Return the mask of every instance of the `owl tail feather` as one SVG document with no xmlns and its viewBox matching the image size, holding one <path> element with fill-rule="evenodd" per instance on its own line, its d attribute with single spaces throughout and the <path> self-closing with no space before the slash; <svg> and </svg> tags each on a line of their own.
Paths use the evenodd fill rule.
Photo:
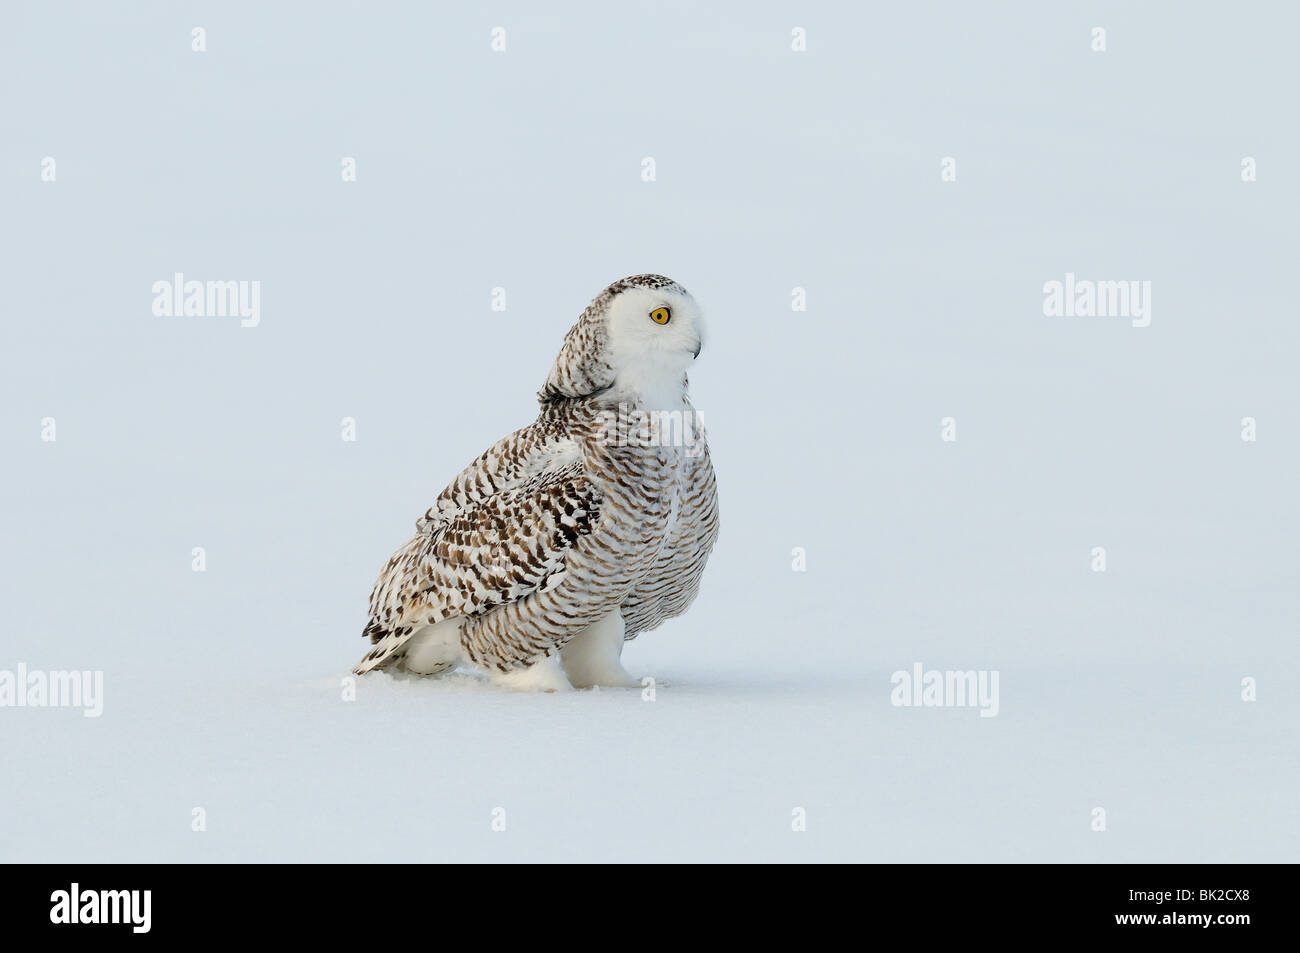
<svg viewBox="0 0 1300 953">
<path fill-rule="evenodd" d="M 363 630 L 363 636 L 369 638 L 374 644 L 370 651 L 351 669 L 354 674 L 360 675 L 376 669 L 383 670 L 399 661 L 404 653 L 404 647 L 410 628 L 400 628 L 396 630 L 388 630 L 372 619 Z"/>
</svg>

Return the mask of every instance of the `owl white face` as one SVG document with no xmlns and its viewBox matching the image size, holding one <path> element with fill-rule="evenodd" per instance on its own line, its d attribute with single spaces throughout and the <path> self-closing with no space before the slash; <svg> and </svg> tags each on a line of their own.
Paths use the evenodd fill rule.
<svg viewBox="0 0 1300 953">
<path fill-rule="evenodd" d="M 619 380 L 625 383 L 662 376 L 668 379 L 680 378 L 700 352 L 704 339 L 704 324 L 698 306 L 688 294 L 669 288 L 654 288 L 637 286 L 621 291 L 609 305 L 606 317 L 608 359 L 615 369 Z"/>
<path fill-rule="evenodd" d="M 608 286 L 582 314 L 570 330 L 538 397 L 544 402 L 600 396 L 601 401 L 634 399 L 639 407 L 677 408 L 685 401 L 686 371 L 703 346 L 704 322 L 694 299 L 679 285 L 662 276 L 646 274 L 623 279 Z"/>
</svg>

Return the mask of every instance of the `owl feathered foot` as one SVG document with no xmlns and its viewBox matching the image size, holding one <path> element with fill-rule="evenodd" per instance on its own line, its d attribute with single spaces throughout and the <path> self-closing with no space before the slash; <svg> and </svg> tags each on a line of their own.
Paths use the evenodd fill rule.
<svg viewBox="0 0 1300 953">
<path fill-rule="evenodd" d="M 625 670 L 620 661 L 624 641 L 625 627 L 621 611 L 616 610 L 589 626 L 569 641 L 561 651 L 562 665 L 570 683 L 576 688 L 607 687 L 638 687 L 640 683 Z"/>
<path fill-rule="evenodd" d="M 558 655 L 550 655 L 528 667 L 507 672 L 494 672 L 488 677 L 492 684 L 514 691 L 537 692 L 558 692 L 571 690 L 572 686 L 566 676 Z"/>
<path fill-rule="evenodd" d="M 424 627 L 412 635 L 404 647 L 402 665 L 405 670 L 419 675 L 438 676 L 454 670 L 464 658 L 460 642 L 460 635 L 463 620 L 458 617 L 441 621 L 431 626 Z"/>
</svg>

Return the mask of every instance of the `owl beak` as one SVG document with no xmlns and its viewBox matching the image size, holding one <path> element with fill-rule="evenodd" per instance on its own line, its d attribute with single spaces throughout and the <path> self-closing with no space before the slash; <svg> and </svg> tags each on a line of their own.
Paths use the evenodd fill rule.
<svg viewBox="0 0 1300 953">
<path fill-rule="evenodd" d="M 702 349 L 702 341 L 697 341 L 697 345 L 693 353 L 693 359 L 697 359 L 700 354 Z"/>
</svg>

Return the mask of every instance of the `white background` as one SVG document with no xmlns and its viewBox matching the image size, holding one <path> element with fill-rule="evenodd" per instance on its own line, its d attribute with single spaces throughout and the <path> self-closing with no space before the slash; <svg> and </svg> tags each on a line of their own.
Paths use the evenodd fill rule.
<svg viewBox="0 0 1300 953">
<path fill-rule="evenodd" d="M 1297 860 L 1297 717 L 1297 230 L 1296 17 L 1285 5 L 1109 4 L 617 4 L 489 4 L 475 13 L 415 4 L 5 4 L 0 17 L 0 370 L 3 477 L 0 667 L 103 670 L 104 716 L 69 710 L 0 709 L 0 860 Z M 340 680 L 362 652 L 366 599 L 377 571 L 449 479 L 492 441 L 525 423 L 565 330 L 605 283 L 640 271 L 666 273 L 691 289 L 711 319 L 711 339 L 691 378 L 719 476 L 723 531 L 693 611 L 627 646 L 628 669 L 666 681 L 652 704 L 629 690 L 542 696 L 496 694 L 471 681 L 360 680 L 356 702 L 340 701 Z M 891 707 L 890 673 L 914 665 L 1000 671 L 1000 713 Z M 235 318 L 155 318 L 150 286 L 178 271 L 197 280 L 260 280 L 261 326 L 245 330 Z M 1152 282 L 1152 322 L 1043 316 L 1042 285 L 1065 277 Z M 358 182 L 341 182 L 342 157 L 356 157 Z M 1107 572 L 1090 571 L 1092 547 L 1107 548 Z M 57 160 L 57 182 L 39 181 L 43 156 Z M 1241 181 L 1242 157 L 1256 157 L 1258 182 Z M 942 157 L 956 158 L 957 182 L 940 181 Z M 41 442 L 40 419 L 53 416 L 58 442 Z M 807 288 L 807 312 L 790 310 L 793 287 Z M 190 51 L 194 26 L 207 29 L 207 52 Z M 507 311 L 489 309 L 494 286 L 507 288 Z M 642 157 L 655 157 L 658 181 L 641 181 Z M 945 416 L 957 419 L 957 442 L 939 440 Z M 1258 680 L 1258 702 L 1241 701 L 1244 677 Z M 1258 420 L 1258 441 L 1240 439 L 1244 416 Z M 206 548 L 207 572 L 190 571 L 194 546 Z M 807 29 L 807 52 L 791 51 L 792 28 Z M 793 548 L 807 549 L 807 573 L 791 571 Z M 505 53 L 489 49 L 494 26 L 507 29 Z M 793 808 L 807 809 L 807 832 L 791 831 Z"/>
</svg>

